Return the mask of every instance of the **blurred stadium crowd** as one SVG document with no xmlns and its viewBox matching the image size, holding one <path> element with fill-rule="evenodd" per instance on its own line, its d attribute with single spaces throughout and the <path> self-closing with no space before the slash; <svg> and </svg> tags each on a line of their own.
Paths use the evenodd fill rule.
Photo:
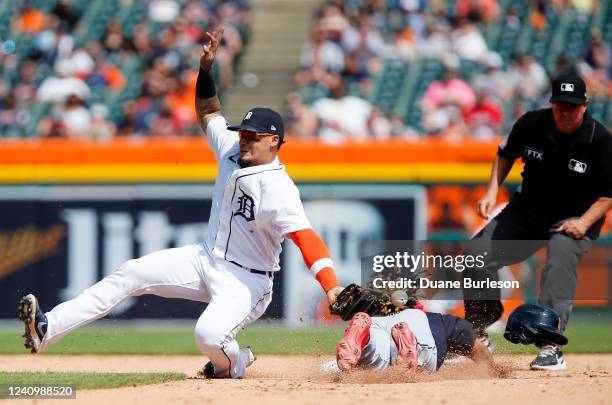
<svg viewBox="0 0 612 405">
<path fill-rule="evenodd" d="M 487 139 L 508 130 L 514 120 L 526 110 L 547 104 L 550 78 L 562 72 L 576 72 L 586 80 L 591 100 L 590 112 L 607 126 L 612 116 L 610 45 L 612 38 L 612 0 L 348 0 L 326 2 L 314 20 L 311 34 L 304 44 L 295 78 L 296 90 L 288 95 L 287 120 L 290 133 L 338 144 L 347 138 L 361 140 L 393 137 L 411 139 L 434 134 L 455 141 L 467 136 Z M 120 135 L 198 135 L 193 100 L 197 66 L 204 30 L 224 25 L 226 32 L 214 72 L 221 92 L 232 83 L 240 57 L 248 43 L 252 13 L 248 0 L 1 0 L 0 5 L 0 103 L 0 137 L 43 136 L 107 139 Z"/>
<path fill-rule="evenodd" d="M 0 54 L 0 98 L 2 105 L 0 116 L 0 135 L 5 137 L 32 136 L 65 136 L 75 138 L 107 139 L 117 135 L 144 135 L 152 133 L 163 135 L 198 134 L 193 103 L 194 89 L 204 30 L 223 24 L 226 34 L 217 56 L 216 79 L 221 91 L 233 81 L 234 69 L 249 37 L 250 11 L 246 0 L 215 1 L 210 0 L 1 0 L 0 5 L 0 38 L 3 42 Z"/>
<path fill-rule="evenodd" d="M 576 72 L 585 79 L 591 99 L 590 112 L 602 122 L 609 123 L 612 116 L 609 43 L 612 38 L 612 3 L 608 0 L 530 0 L 526 1 L 462 0 L 449 1 L 429 0 L 348 0 L 328 2 L 318 15 L 301 55 L 301 68 L 295 77 L 297 91 L 289 96 L 292 132 L 305 135 L 316 133 L 325 141 L 335 143 L 347 138 L 362 139 L 396 137 L 411 138 L 436 134 L 454 142 L 467 136 L 486 139 L 509 130 L 514 120 L 527 110 L 548 104 L 550 79 L 561 73 Z"/>
</svg>

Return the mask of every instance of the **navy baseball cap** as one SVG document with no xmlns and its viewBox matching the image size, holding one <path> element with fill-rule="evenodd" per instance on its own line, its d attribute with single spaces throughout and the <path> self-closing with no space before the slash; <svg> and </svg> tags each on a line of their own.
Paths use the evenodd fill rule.
<svg viewBox="0 0 612 405">
<path fill-rule="evenodd" d="M 248 111 L 245 115 L 240 125 L 234 126 L 229 126 L 227 129 L 233 131 L 244 130 L 256 132 L 263 132 L 278 135 L 282 140 L 284 137 L 284 127 L 282 118 L 280 114 L 268 108 L 257 107 Z"/>
<path fill-rule="evenodd" d="M 556 78 L 553 82 L 552 95 L 549 101 L 552 103 L 560 103 L 583 104 L 586 99 L 586 87 L 584 82 L 580 77 L 570 74 L 568 75 L 563 75 Z"/>
</svg>

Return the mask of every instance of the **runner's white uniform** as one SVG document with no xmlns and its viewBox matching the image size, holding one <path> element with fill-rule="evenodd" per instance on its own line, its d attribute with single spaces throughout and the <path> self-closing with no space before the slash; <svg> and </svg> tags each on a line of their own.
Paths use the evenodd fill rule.
<svg viewBox="0 0 612 405">
<path fill-rule="evenodd" d="M 86 290 L 74 299 L 58 305 L 47 314 L 48 326 L 40 350 L 57 341 L 73 330 L 106 315 L 127 297 L 149 294 L 172 298 L 182 298 L 210 303 L 197 322 L 195 329 L 196 343 L 203 353 L 212 360 L 217 377 L 243 378 L 248 359 L 246 353 L 240 351 L 235 336 L 242 326 L 256 320 L 262 315 L 272 299 L 272 273 L 280 270 L 279 261 L 282 240 L 286 234 L 311 227 L 303 209 L 298 190 L 277 158 L 272 163 L 242 169 L 238 166 L 239 146 L 236 132 L 227 130 L 227 123 L 223 117 L 217 117 L 209 122 L 207 129 L 208 144 L 214 153 L 219 165 L 218 174 L 214 188 L 212 205 L 206 242 L 178 248 L 162 250 L 125 263 L 116 271 Z"/>
<path fill-rule="evenodd" d="M 437 365 L 437 347 L 428 320 L 427 315 L 422 310 L 416 309 L 406 309 L 396 314 L 388 316 L 376 316 L 372 317 L 372 323 L 370 329 L 370 336 L 369 341 L 364 348 L 359 363 L 362 367 L 383 369 L 395 363 L 397 358 L 397 348 L 391 336 L 391 332 L 394 325 L 400 322 L 406 322 L 415 336 L 418 347 L 418 367 L 422 370 L 432 372 L 436 371 Z"/>
</svg>

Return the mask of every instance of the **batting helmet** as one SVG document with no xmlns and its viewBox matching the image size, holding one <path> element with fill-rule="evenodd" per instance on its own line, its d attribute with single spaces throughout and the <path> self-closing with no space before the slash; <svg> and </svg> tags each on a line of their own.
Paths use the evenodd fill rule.
<svg viewBox="0 0 612 405">
<path fill-rule="evenodd" d="M 543 305 L 537 304 L 525 304 L 516 308 L 509 316 L 504 335 L 507 340 L 515 344 L 530 344 L 535 343 L 538 347 L 547 344 L 567 345 L 568 339 L 559 331 L 560 318 L 556 311 Z"/>
</svg>

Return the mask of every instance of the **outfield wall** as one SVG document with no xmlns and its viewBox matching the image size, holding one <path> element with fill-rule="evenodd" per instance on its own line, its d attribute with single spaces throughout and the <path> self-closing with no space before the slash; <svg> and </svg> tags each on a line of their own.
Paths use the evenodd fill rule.
<svg viewBox="0 0 612 405">
<path fill-rule="evenodd" d="M 80 142 L 57 139 L 0 142 L 0 263 L 0 318 L 14 318 L 14 303 L 24 292 L 35 291 L 46 306 L 52 306 L 75 295 L 115 269 L 125 260 L 157 250 L 203 240 L 206 230 L 216 165 L 202 138 L 161 138 L 143 139 L 125 138 L 106 143 Z M 387 239 L 464 238 L 481 224 L 473 208 L 483 192 L 497 144 L 473 141 L 450 145 L 434 139 L 420 142 L 354 143 L 339 147 L 289 140 L 279 156 L 299 187 L 310 220 L 329 245 L 342 284 L 357 281 L 361 245 L 364 240 Z M 326 316 L 325 299 L 305 269 L 298 251 L 292 244 L 285 244 L 282 272 L 275 277 L 275 299 L 265 316 L 288 319 L 290 323 Z M 144 297 L 127 301 L 113 315 L 124 318 L 193 318 L 201 312 L 203 304 Z M 508 188 L 501 191 L 500 202 L 507 199 L 520 180 L 520 168 L 518 164 L 508 179 Z M 589 277 L 591 285 L 610 286 L 609 270 L 599 269 L 596 277 Z M 524 299 L 528 292 L 522 291 L 512 299 Z"/>
</svg>

